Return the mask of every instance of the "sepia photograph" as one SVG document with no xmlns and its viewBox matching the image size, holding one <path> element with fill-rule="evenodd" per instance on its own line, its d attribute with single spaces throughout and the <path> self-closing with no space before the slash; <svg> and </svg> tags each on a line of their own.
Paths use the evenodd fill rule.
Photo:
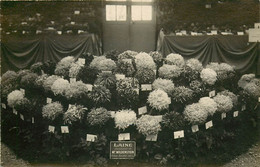
<svg viewBox="0 0 260 167">
<path fill-rule="evenodd" d="M 0 87 L 1 93 L 0 110 L 1 144 L 0 167 L 260 167 L 260 0 L 52 0 L 23 0 L 17 1 L 0 0 L 0 36 L 1 54 Z"/>
</svg>

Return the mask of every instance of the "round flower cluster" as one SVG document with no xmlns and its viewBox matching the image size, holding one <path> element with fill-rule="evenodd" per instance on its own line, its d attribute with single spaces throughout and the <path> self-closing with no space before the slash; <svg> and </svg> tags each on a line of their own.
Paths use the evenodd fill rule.
<svg viewBox="0 0 260 167">
<path fill-rule="evenodd" d="M 194 80 L 190 82 L 190 87 L 194 92 L 195 93 L 197 94 L 203 92 L 204 91 L 204 87 L 202 82 L 199 80 Z"/>
<path fill-rule="evenodd" d="M 118 55 L 118 59 L 130 59 L 135 57 L 138 53 L 134 51 L 132 51 L 128 50 Z"/>
<path fill-rule="evenodd" d="M 35 85 L 38 87 L 42 87 L 44 83 L 44 82 L 48 77 L 48 75 L 47 74 L 43 74 L 39 76 L 38 76 L 35 81 Z"/>
<path fill-rule="evenodd" d="M 129 77 L 130 75 L 131 77 L 134 73 L 135 71 L 134 65 L 133 67 L 132 59 L 119 59 L 117 63 L 118 69 L 117 69 L 119 73 L 122 73 Z M 129 60 L 131 61 L 126 61 Z"/>
<path fill-rule="evenodd" d="M 16 90 L 13 91 L 9 94 L 8 94 L 7 98 L 8 106 L 13 107 L 14 107 L 18 104 L 24 99 L 24 95 L 22 91 Z"/>
<path fill-rule="evenodd" d="M 54 72 L 56 68 L 56 63 L 52 61 L 46 61 L 48 62 L 44 62 L 43 65 L 43 69 L 44 73 L 51 75 L 54 75 Z"/>
<path fill-rule="evenodd" d="M 234 94 L 234 93 L 227 90 L 226 90 L 219 92 L 220 95 L 224 95 L 230 97 L 232 101 L 233 106 L 237 106 L 238 102 L 238 98 L 237 95 Z"/>
<path fill-rule="evenodd" d="M 105 53 L 106 58 L 111 59 L 115 61 L 119 60 L 118 59 L 118 55 L 121 53 L 119 51 L 114 49 L 115 50 L 111 50 L 106 52 Z"/>
<path fill-rule="evenodd" d="M 96 104 L 103 104 L 107 102 L 110 102 L 111 98 L 111 95 L 110 90 L 103 86 L 97 85 L 98 86 L 94 86 L 92 91 L 90 92 L 89 96 L 92 101 Z"/>
<path fill-rule="evenodd" d="M 60 79 L 60 77 L 56 75 L 50 75 L 52 76 L 48 76 L 43 82 L 43 86 L 46 91 L 50 91 L 53 84 L 57 79 Z"/>
<path fill-rule="evenodd" d="M 148 68 L 142 68 L 138 70 L 137 71 L 135 75 L 135 79 L 136 77 L 137 79 L 138 80 L 140 84 L 145 84 L 152 83 L 155 79 L 156 77 L 154 71 Z"/>
<path fill-rule="evenodd" d="M 146 68 L 152 69 L 152 70 L 156 69 L 156 66 L 154 62 L 152 57 L 148 54 L 144 52 L 141 52 L 135 56 L 135 60 L 136 66 L 137 69 Z"/>
<path fill-rule="evenodd" d="M 214 70 L 207 68 L 206 68 L 202 70 L 200 74 L 200 79 L 201 77 L 202 81 L 210 85 L 214 85 L 217 79 L 217 74 Z"/>
<path fill-rule="evenodd" d="M 260 85 L 255 84 L 254 82 L 251 82 L 247 84 L 246 85 L 244 88 L 244 93 L 256 99 L 260 97 Z"/>
<path fill-rule="evenodd" d="M 168 55 L 167 56 L 165 60 L 166 64 L 173 65 L 175 65 L 181 68 L 183 67 L 185 63 L 184 59 L 181 55 L 172 53 Z"/>
<path fill-rule="evenodd" d="M 70 83 L 66 80 L 61 78 L 56 80 L 55 80 L 52 86 L 51 85 L 51 89 L 55 95 L 65 95 L 66 91 L 69 89 L 70 85 Z"/>
<path fill-rule="evenodd" d="M 182 69 L 175 65 L 171 65 L 165 64 L 163 66 L 159 68 L 158 73 L 159 71 L 159 77 L 166 79 L 174 79 L 178 78 L 181 74 L 182 73 Z"/>
<path fill-rule="evenodd" d="M 22 77 L 30 73 L 33 73 L 31 71 L 27 69 L 22 69 L 24 70 L 20 70 L 17 72 L 18 76 L 18 80 L 20 81 Z"/>
<path fill-rule="evenodd" d="M 154 90 L 158 89 L 162 89 L 164 91 L 168 94 L 174 89 L 174 84 L 171 80 L 159 78 L 157 79 L 153 82 L 152 86 Z"/>
<path fill-rule="evenodd" d="M 56 119 L 59 115 L 63 114 L 63 109 L 62 105 L 58 102 L 54 102 L 43 106 L 42 110 L 42 114 L 43 118 L 45 118 L 52 121 Z"/>
<path fill-rule="evenodd" d="M 88 52 L 84 52 L 79 58 L 84 58 L 85 60 L 85 65 L 88 66 L 89 66 L 89 64 L 93 61 L 94 57 L 94 55 Z"/>
<path fill-rule="evenodd" d="M 157 110 L 163 110 L 168 108 L 170 103 L 171 103 L 171 99 L 168 97 L 167 93 L 162 90 L 158 89 L 160 90 L 155 90 L 150 93 L 148 97 L 148 102 L 152 108 L 156 109 Z"/>
<path fill-rule="evenodd" d="M 34 73 L 36 73 L 40 75 L 42 73 L 43 67 L 43 63 L 41 62 L 36 62 L 38 63 L 34 63 L 30 68 L 30 70 Z"/>
<path fill-rule="evenodd" d="M 157 65 L 161 63 L 163 59 L 163 55 L 159 52 L 157 51 L 153 51 L 155 52 L 151 52 L 149 53 L 151 57 L 152 57 L 154 61 Z"/>
<path fill-rule="evenodd" d="M 84 110 L 83 106 L 79 105 L 71 105 L 65 113 L 64 112 L 63 119 L 65 124 L 68 123 L 68 124 L 72 124 L 74 122 L 80 121 L 84 118 L 85 108 Z"/>
<path fill-rule="evenodd" d="M 209 64 L 206 67 L 211 69 L 215 71 L 216 71 L 217 75 L 218 82 L 219 81 L 221 82 L 226 80 L 228 79 L 232 79 L 234 77 L 235 73 L 234 67 L 233 67 L 226 63 L 219 63 L 221 64 L 215 63 L 214 62 Z"/>
<path fill-rule="evenodd" d="M 223 113 L 221 112 L 226 112 L 230 111 L 233 107 L 232 99 L 230 97 L 223 95 L 217 94 L 213 99 L 217 104 L 217 111 Z"/>
<path fill-rule="evenodd" d="M 65 94 L 66 98 L 70 99 L 71 98 L 79 99 L 82 98 L 87 95 L 88 91 L 89 91 L 87 85 L 85 84 L 81 81 L 77 81 L 77 82 L 70 83 L 69 87 L 66 91 Z"/>
<path fill-rule="evenodd" d="M 81 80 L 85 83 L 88 83 L 93 84 L 96 79 L 97 79 L 98 71 L 97 69 L 88 67 L 89 66 L 83 66 L 85 67 L 81 68 L 76 78 L 78 79 L 76 80 Z"/>
<path fill-rule="evenodd" d="M 184 126 L 185 126 L 185 122 L 183 114 L 181 114 L 177 112 L 171 111 L 173 112 L 169 112 L 164 115 L 163 114 L 162 123 L 165 127 L 167 127 L 173 130 L 178 130 Z"/>
<path fill-rule="evenodd" d="M 89 112 L 87 116 L 87 120 L 90 125 L 97 126 L 95 125 L 101 126 L 105 124 L 109 119 L 110 118 L 110 114 L 105 108 L 101 107 L 100 108 L 92 109 L 91 108 L 91 112 Z"/>
<path fill-rule="evenodd" d="M 99 65 L 101 61 L 106 59 L 106 57 L 104 56 L 94 56 L 94 58 L 90 64 L 89 66 L 92 68 L 98 68 Z"/>
<path fill-rule="evenodd" d="M 116 79 L 115 75 L 114 75 L 110 73 L 101 73 L 97 76 L 97 80 L 95 82 L 96 85 L 100 85 L 104 86 L 109 89 L 112 89 L 116 87 Z"/>
<path fill-rule="evenodd" d="M 72 63 L 70 68 L 69 71 L 69 77 L 72 78 L 76 78 L 80 70 L 80 69 L 84 67 L 83 65 L 78 63 L 77 61 L 76 63 Z"/>
<path fill-rule="evenodd" d="M 113 60 L 109 59 L 103 59 L 103 61 L 102 59 L 96 67 L 98 70 L 103 71 L 114 71 L 116 68 L 116 64 Z"/>
<path fill-rule="evenodd" d="M 177 86 L 179 87 L 175 87 L 170 93 L 170 96 L 173 100 L 174 101 L 178 103 L 183 103 L 192 99 L 193 95 L 193 90 L 190 89 L 185 87 L 186 86 Z"/>
<path fill-rule="evenodd" d="M 115 118 L 114 116 L 116 128 L 123 129 L 123 130 L 127 128 L 128 126 L 133 125 L 136 123 L 136 113 L 134 111 L 130 110 L 121 110 L 115 113 Z"/>
<path fill-rule="evenodd" d="M 16 72 L 12 71 L 8 71 L 4 73 L 1 78 L 1 84 L 3 85 L 12 84 L 16 82 L 17 82 L 18 78 L 18 74 Z"/>
<path fill-rule="evenodd" d="M 60 60 L 56 66 L 55 73 L 57 75 L 67 77 L 69 76 L 69 71 L 72 64 L 73 62 L 74 64 L 75 58 L 72 56 L 68 56 Z"/>
<path fill-rule="evenodd" d="M 184 118 L 192 124 L 194 125 L 195 124 L 200 124 L 205 122 L 208 116 L 208 112 L 205 110 L 204 109 L 199 103 L 192 103 L 194 104 L 187 105 L 185 108 L 184 113 L 183 111 L 184 117 Z"/>
<path fill-rule="evenodd" d="M 21 87 L 26 88 L 33 88 L 31 87 L 35 86 L 35 82 L 38 76 L 37 74 L 33 73 L 27 73 L 27 74 L 21 77 L 21 79 L 20 83 Z"/>
<path fill-rule="evenodd" d="M 255 79 L 255 74 L 244 74 L 240 79 L 238 82 L 238 86 L 243 89 L 244 89 L 244 88 L 247 84 L 251 82 L 251 80 Z"/>
<path fill-rule="evenodd" d="M 148 115 L 142 115 L 136 122 L 137 130 L 141 133 L 146 136 L 153 134 L 158 134 L 158 133 L 161 129 L 160 123 L 158 119 L 157 120 L 154 116 Z"/>
<path fill-rule="evenodd" d="M 187 61 L 185 65 L 184 76 L 187 80 L 189 80 L 190 81 L 198 79 L 201 71 L 203 68 L 201 61 L 200 63 L 199 60 L 193 58 L 188 60 Z"/>
<path fill-rule="evenodd" d="M 201 99 L 200 97 L 199 104 L 207 113 L 208 111 L 208 115 L 213 116 L 217 109 L 217 104 L 214 100 L 209 97 L 202 97 Z"/>
</svg>

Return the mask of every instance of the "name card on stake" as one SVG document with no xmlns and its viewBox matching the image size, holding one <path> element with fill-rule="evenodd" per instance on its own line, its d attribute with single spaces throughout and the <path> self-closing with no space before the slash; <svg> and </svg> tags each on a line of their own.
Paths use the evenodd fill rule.
<svg viewBox="0 0 260 167">
<path fill-rule="evenodd" d="M 244 35 L 244 32 L 237 32 L 237 35 Z"/>
<path fill-rule="evenodd" d="M 150 84 L 142 84 L 141 86 L 141 90 L 144 91 L 151 91 L 152 89 L 152 85 Z"/>
<path fill-rule="evenodd" d="M 95 142 L 97 139 L 97 135 L 87 134 L 86 137 L 86 141 L 93 142 Z"/>
<path fill-rule="evenodd" d="M 216 94 L 215 90 L 209 92 L 209 97 L 214 97 Z"/>
<path fill-rule="evenodd" d="M 198 125 L 193 125 L 191 128 L 193 133 L 197 132 L 198 130 L 199 132 L 199 128 Z"/>
<path fill-rule="evenodd" d="M 208 129 L 211 127 L 213 127 L 213 123 L 214 122 L 210 121 L 206 123 L 205 124 L 205 128 Z"/>
<path fill-rule="evenodd" d="M 55 129 L 55 127 L 50 125 L 49 124 L 48 130 L 49 132 L 54 133 Z"/>
<path fill-rule="evenodd" d="M 157 139 L 158 135 L 156 134 L 152 134 L 147 136 L 146 137 L 146 141 L 157 141 Z"/>
<path fill-rule="evenodd" d="M 130 133 L 122 133 L 118 135 L 118 139 L 119 141 L 124 140 L 130 140 Z"/>
<path fill-rule="evenodd" d="M 61 133 L 69 133 L 69 131 L 68 126 L 61 126 Z"/>
<path fill-rule="evenodd" d="M 116 80 L 118 80 L 125 79 L 125 75 L 123 74 L 115 74 Z"/>
<path fill-rule="evenodd" d="M 94 86 L 90 84 L 86 84 L 87 87 L 89 91 L 92 91 L 93 87 Z"/>
<path fill-rule="evenodd" d="M 15 108 L 13 108 L 13 112 L 16 116 L 18 113 Z"/>
<path fill-rule="evenodd" d="M 233 117 L 237 117 L 239 113 L 240 112 L 236 111 L 233 113 Z"/>
<path fill-rule="evenodd" d="M 47 98 L 46 102 L 47 100 L 47 104 L 52 103 L 52 99 L 51 98 Z"/>
<path fill-rule="evenodd" d="M 70 78 L 70 83 L 75 83 L 76 82 L 76 78 Z"/>
<path fill-rule="evenodd" d="M 6 104 L 2 103 L 1 105 L 3 109 L 6 109 Z"/>
<path fill-rule="evenodd" d="M 138 114 L 141 115 L 147 113 L 147 107 L 145 105 L 144 107 L 138 108 Z"/>
<path fill-rule="evenodd" d="M 35 122 L 35 120 L 33 116 L 32 118 L 32 124 L 36 123 Z"/>
<path fill-rule="evenodd" d="M 174 134 L 174 139 L 177 139 L 185 137 L 184 136 L 184 130 L 180 130 L 182 131 L 175 131 Z"/>
<path fill-rule="evenodd" d="M 226 113 L 222 113 L 221 116 L 222 121 L 225 117 L 226 119 Z"/>
<path fill-rule="evenodd" d="M 246 105 L 244 104 L 243 106 L 242 104 L 241 111 L 245 111 L 246 109 Z"/>
<path fill-rule="evenodd" d="M 20 115 L 20 119 L 24 121 L 24 117 L 21 113 Z"/>
<path fill-rule="evenodd" d="M 80 14 L 80 11 L 76 10 L 77 11 L 74 11 L 75 16 L 76 15 Z"/>
</svg>

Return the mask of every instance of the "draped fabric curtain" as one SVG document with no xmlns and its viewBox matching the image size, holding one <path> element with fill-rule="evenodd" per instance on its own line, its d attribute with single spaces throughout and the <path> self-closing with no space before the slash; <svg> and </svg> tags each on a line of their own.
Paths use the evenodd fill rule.
<svg viewBox="0 0 260 167">
<path fill-rule="evenodd" d="M 14 36 L 6 37 L 2 40 L 1 45 L 1 67 L 2 73 L 8 70 L 17 70 L 21 69 L 28 68 L 35 62 L 43 62 L 50 61 L 57 62 L 64 57 L 69 56 L 73 56 L 77 58 L 85 52 L 89 52 L 97 56 L 101 54 L 100 42 L 97 36 L 93 34 L 83 34 L 81 35 L 45 35 L 29 37 L 30 36 L 24 37 L 20 37 Z"/>
<path fill-rule="evenodd" d="M 157 49 L 159 51 L 165 56 L 171 53 L 177 53 L 181 55 L 186 59 L 195 58 L 199 59 L 204 65 L 208 64 L 210 62 L 224 62 L 229 64 L 235 66 L 236 69 L 242 73 L 250 72 L 254 72 L 258 75 L 260 75 L 260 59 L 259 61 L 260 48 L 259 43 L 248 43 L 248 35 L 239 36 L 235 35 L 225 36 L 220 35 L 212 36 L 180 36 L 168 35 L 164 35 L 159 37 L 161 42 L 158 42 Z"/>
</svg>

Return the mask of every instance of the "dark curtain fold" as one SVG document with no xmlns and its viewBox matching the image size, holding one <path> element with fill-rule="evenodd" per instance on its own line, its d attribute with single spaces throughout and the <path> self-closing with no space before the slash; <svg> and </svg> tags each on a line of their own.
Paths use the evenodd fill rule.
<svg viewBox="0 0 260 167">
<path fill-rule="evenodd" d="M 1 67 L 2 73 L 8 70 L 17 70 L 21 69 L 28 68 L 35 62 L 43 62 L 50 61 L 57 62 L 64 57 L 69 56 L 73 56 L 77 58 L 85 52 L 89 52 L 97 56 L 101 54 L 99 44 L 96 35 L 92 34 L 85 34 L 83 35 L 76 35 L 78 36 L 70 35 L 45 35 L 33 37 L 15 37 L 13 36 L 4 38 L 1 43 Z"/>
<path fill-rule="evenodd" d="M 259 43 L 248 43 L 248 35 L 240 36 L 235 35 L 231 36 L 220 36 L 222 35 L 214 36 L 181 36 L 165 35 L 163 38 L 162 43 L 157 46 L 161 47 L 156 49 L 161 52 L 165 57 L 171 53 L 177 53 L 182 55 L 185 59 L 196 58 L 200 60 L 204 66 L 210 62 L 225 62 L 236 67 L 236 69 L 242 73 L 250 72 L 254 72 L 258 75 L 260 75 L 259 47 Z"/>
</svg>

